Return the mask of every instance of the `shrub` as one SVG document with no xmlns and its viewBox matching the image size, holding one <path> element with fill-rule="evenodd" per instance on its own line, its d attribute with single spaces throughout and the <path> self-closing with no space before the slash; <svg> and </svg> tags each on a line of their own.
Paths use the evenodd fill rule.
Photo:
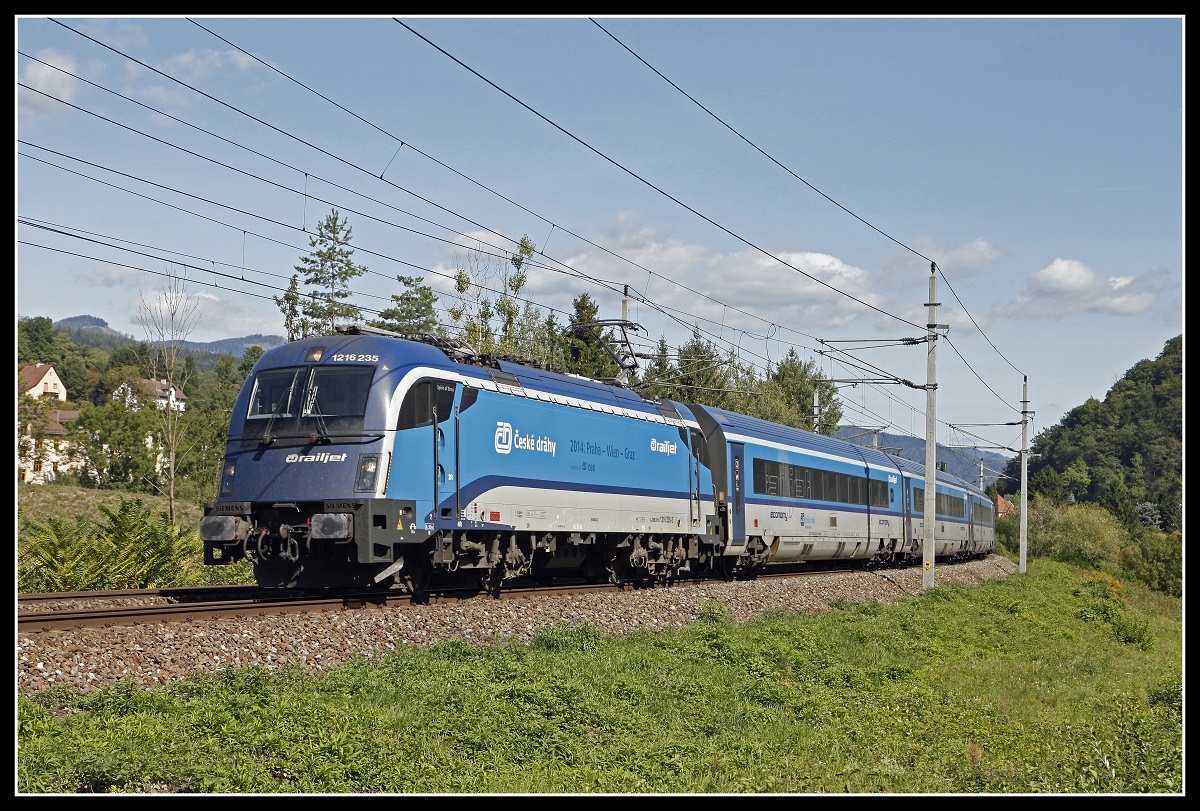
<svg viewBox="0 0 1200 811">
<path fill-rule="evenodd" d="M 1089 578 L 1081 590 L 1100 600 L 1110 600 L 1123 606 L 1127 604 L 1124 585 L 1118 578 L 1108 573 L 1099 571 L 1093 571 L 1089 573 Z"/>
<path fill-rule="evenodd" d="M 114 507 L 98 506 L 109 522 L 103 526 L 80 515 L 72 518 L 49 517 L 42 521 L 27 520 L 21 525 L 18 537 L 18 589 L 20 593 L 175 587 L 206 584 L 253 583 L 253 570 L 248 561 L 226 567 L 204 567 L 202 543 L 194 530 L 184 530 L 172 524 L 166 514 L 153 515 L 140 499 L 121 498 Z"/>
<path fill-rule="evenodd" d="M 1182 533 L 1178 531 L 1171 533 L 1145 532 L 1137 534 L 1131 544 L 1121 549 L 1118 558 L 1119 565 L 1153 589 L 1164 592 L 1174 597 L 1182 597 Z"/>
<path fill-rule="evenodd" d="M 1117 578 L 1105 572 L 1093 571 L 1082 586 L 1074 590 L 1074 595 L 1088 600 L 1077 615 L 1087 623 L 1102 620 L 1108 624 L 1111 631 L 1118 642 L 1149 650 L 1152 643 L 1152 635 L 1148 619 L 1128 609 L 1125 594 L 1124 584 Z"/>
<path fill-rule="evenodd" d="M 1005 515 L 1007 516 L 998 516 L 995 520 L 995 532 L 997 545 L 1000 551 L 1013 555 L 1019 554 L 1020 531 L 1018 514 Z"/>
<path fill-rule="evenodd" d="M 1094 569 L 1117 567 L 1118 552 L 1126 539 L 1122 525 L 1112 514 L 1098 505 L 1085 503 L 1048 506 L 1043 503 L 1032 509 L 1028 525 L 1028 554 Z"/>
<path fill-rule="evenodd" d="M 695 623 L 700 624 L 729 624 L 732 620 L 732 612 L 723 601 L 717 600 L 709 600 L 704 603 L 698 611 L 695 619 Z"/>
</svg>

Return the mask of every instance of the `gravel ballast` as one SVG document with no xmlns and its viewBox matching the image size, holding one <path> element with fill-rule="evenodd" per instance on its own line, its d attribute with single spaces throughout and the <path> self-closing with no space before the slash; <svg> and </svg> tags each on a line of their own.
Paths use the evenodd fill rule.
<svg viewBox="0 0 1200 811">
<path fill-rule="evenodd" d="M 832 601 L 891 603 L 921 593 L 922 569 L 916 567 L 869 572 L 831 573 L 807 577 L 679 585 L 666 588 L 519 599 L 482 599 L 408 607 L 374 608 L 275 616 L 47 631 L 17 635 L 17 686 L 19 694 L 30 694 L 59 684 L 90 690 L 124 679 L 145 686 L 158 686 L 229 668 L 301 666 L 317 672 L 358 658 L 385 655 L 407 645 L 425 646 L 457 638 L 473 644 L 531 640 L 538 631 L 561 622 L 573 627 L 587 622 L 604 635 L 619 635 L 642 629 L 667 630 L 689 625 L 708 602 L 723 603 L 735 623 L 748 622 L 775 608 L 817 613 L 827 611 Z M 995 554 L 983 560 L 934 567 L 935 585 L 976 585 L 986 580 L 1015 573 L 1018 565 Z"/>
</svg>

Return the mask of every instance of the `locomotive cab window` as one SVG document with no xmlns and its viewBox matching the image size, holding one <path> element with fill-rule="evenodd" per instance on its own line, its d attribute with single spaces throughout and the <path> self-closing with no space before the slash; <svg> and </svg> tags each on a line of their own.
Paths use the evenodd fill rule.
<svg viewBox="0 0 1200 811">
<path fill-rule="evenodd" d="M 362 417 L 365 411 L 367 397 L 374 373 L 375 367 L 332 366 L 315 368 L 311 382 L 307 390 L 301 413 L 301 417 Z"/>
<path fill-rule="evenodd" d="M 375 367 L 338 365 L 264 370 L 257 375 L 250 399 L 245 430 L 251 436 L 269 433 L 281 436 L 309 434 L 314 431 L 322 435 L 361 428 Z"/>
<path fill-rule="evenodd" d="M 297 398 L 297 378 L 301 370 L 297 368 L 265 370 L 258 374 L 250 400 L 247 420 L 264 420 L 285 418 L 294 416 L 294 403 Z"/>
</svg>

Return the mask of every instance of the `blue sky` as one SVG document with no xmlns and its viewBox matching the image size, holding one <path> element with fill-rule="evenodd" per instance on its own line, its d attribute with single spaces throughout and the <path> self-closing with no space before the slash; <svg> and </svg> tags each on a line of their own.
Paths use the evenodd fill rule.
<svg viewBox="0 0 1200 811">
<path fill-rule="evenodd" d="M 162 291 L 167 266 L 183 267 L 201 309 L 191 340 L 283 333 L 282 316 L 271 298 L 285 288 L 318 220 L 337 207 L 352 227 L 355 259 L 371 271 L 353 283 L 361 307 L 384 309 L 403 275 L 423 276 L 449 306 L 449 278 L 475 245 L 505 253 L 525 234 L 539 249 L 522 296 L 565 316 L 583 291 L 601 303 L 600 318 L 619 318 L 626 284 L 641 346 L 684 343 L 694 330 L 761 369 L 793 347 L 837 380 L 879 378 L 817 351 L 857 347 L 860 361 L 918 385 L 926 382 L 925 346 L 888 346 L 897 339 L 923 336 L 932 260 L 937 263 L 938 322 L 951 326 L 937 353 L 939 442 L 1020 447 L 1019 426 L 952 428 L 1018 421 L 1023 377 L 1028 375 L 1033 437 L 1090 397 L 1101 398 L 1123 373 L 1183 331 L 1183 17 L 1032 18 L 579 17 L 16 18 L 16 315 L 31 317 L 99 316 L 119 331 L 144 339 L 136 312 Z M 906 386 L 863 383 L 841 388 L 846 422 L 924 437 L 926 394 Z"/>
</svg>

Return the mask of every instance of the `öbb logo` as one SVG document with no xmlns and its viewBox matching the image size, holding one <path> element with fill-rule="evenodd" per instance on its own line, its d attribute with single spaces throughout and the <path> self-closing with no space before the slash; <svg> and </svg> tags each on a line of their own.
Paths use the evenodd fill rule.
<svg viewBox="0 0 1200 811">
<path fill-rule="evenodd" d="M 495 434 L 495 449 L 497 453 L 503 454 L 507 454 L 511 453 L 513 432 L 510 424 L 506 422 L 498 422 Z"/>
</svg>

